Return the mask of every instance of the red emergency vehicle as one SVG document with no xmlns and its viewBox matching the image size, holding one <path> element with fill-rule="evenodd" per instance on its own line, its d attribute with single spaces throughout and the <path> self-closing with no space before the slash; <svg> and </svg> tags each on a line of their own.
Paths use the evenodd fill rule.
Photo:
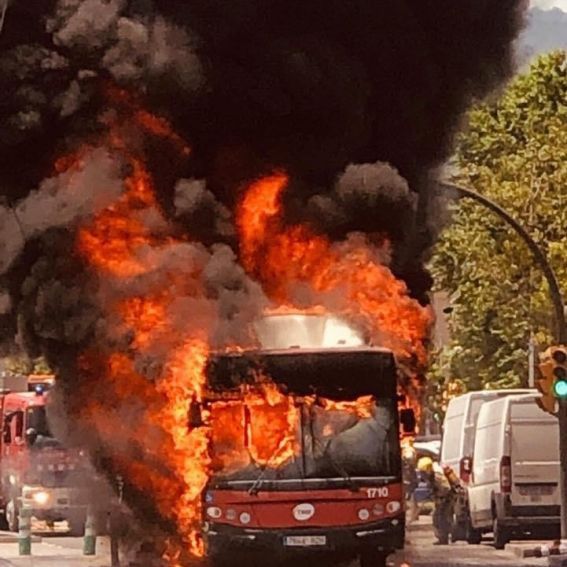
<svg viewBox="0 0 567 567">
<path fill-rule="evenodd" d="M 4 512 L 0 517 L 6 528 L 17 532 L 20 512 L 24 507 L 31 511 L 32 517 L 45 521 L 51 526 L 57 521 L 67 520 L 71 533 L 80 534 L 84 528 L 86 508 L 83 491 L 80 487 L 83 460 L 79 453 L 65 449 L 52 435 L 47 421 L 46 408 L 49 387 L 52 383 L 52 377 L 36 376 L 24 381 L 22 391 L 3 391 L 0 395 L 0 418 L 2 425 L 2 434 L 0 438 L 0 508 Z"/>
<path fill-rule="evenodd" d="M 367 345 L 348 328 L 334 320 L 300 316 L 285 316 L 262 323 L 263 348 L 253 351 L 219 354 L 211 358 L 208 368 L 208 403 L 213 404 L 218 398 L 238 400 L 244 382 L 253 389 L 258 376 L 268 376 L 283 391 L 292 394 L 297 410 L 297 439 L 301 448 L 294 458 L 279 466 L 249 464 L 238 470 L 216 470 L 204 496 L 204 532 L 209 556 L 213 563 L 225 563 L 236 556 L 241 563 L 248 553 L 252 565 L 255 556 L 271 558 L 308 555 L 332 556 L 333 560 L 359 558 L 362 567 L 385 567 L 388 554 L 403 547 L 405 531 L 402 479 L 396 361 L 391 351 Z M 330 410 L 319 405 L 318 399 L 352 401 L 370 396 L 372 401 L 368 415 L 358 417 L 336 405 Z M 241 415 L 245 444 L 249 442 L 251 413 L 244 410 Z M 416 426 L 412 411 L 405 410 L 402 418 L 406 431 Z"/>
</svg>

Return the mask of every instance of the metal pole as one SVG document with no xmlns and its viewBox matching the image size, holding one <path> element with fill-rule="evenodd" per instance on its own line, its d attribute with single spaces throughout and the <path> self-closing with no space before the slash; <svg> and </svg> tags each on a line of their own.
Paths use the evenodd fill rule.
<svg viewBox="0 0 567 567">
<path fill-rule="evenodd" d="M 85 523 L 83 542 L 83 555 L 91 556 L 96 554 L 96 520 L 94 512 L 92 505 L 88 505 L 87 509 Z"/>
<path fill-rule="evenodd" d="M 472 190 L 441 181 L 438 186 L 443 192 L 474 200 L 486 207 L 508 223 L 526 243 L 547 280 L 551 301 L 554 308 L 555 321 L 554 330 L 556 344 L 567 345 L 567 331 L 565 307 L 556 275 L 545 254 L 522 225 L 500 206 L 488 198 Z M 561 536 L 563 540 L 567 540 L 567 400 L 559 399 L 558 404 L 559 435 L 561 506 Z"/>
<path fill-rule="evenodd" d="M 18 535 L 19 553 L 20 556 L 27 556 L 31 555 L 31 511 L 29 508 L 22 506 L 18 520 L 19 524 L 18 527 L 19 531 Z"/>
</svg>

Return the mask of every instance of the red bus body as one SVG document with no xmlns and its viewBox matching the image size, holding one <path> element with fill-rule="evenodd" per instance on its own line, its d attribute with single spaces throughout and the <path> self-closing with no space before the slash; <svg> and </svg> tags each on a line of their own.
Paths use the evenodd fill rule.
<svg viewBox="0 0 567 567">
<path fill-rule="evenodd" d="M 252 353 L 247 361 L 239 360 L 240 354 L 219 356 L 209 376 L 209 386 L 217 392 L 228 392 L 240 376 L 246 381 L 245 364 L 260 365 L 263 375 L 268 375 L 286 391 L 302 396 L 309 392 L 332 399 L 356 399 L 361 396 L 371 395 L 390 408 L 394 440 L 384 446 L 388 448 L 387 458 L 373 447 L 377 460 L 390 462 L 384 474 L 338 474 L 322 476 L 286 473 L 271 472 L 271 478 L 262 478 L 266 468 L 259 467 L 256 478 L 245 472 L 243 478 L 232 478 L 221 473 L 212 478 L 204 497 L 204 533 L 209 555 L 213 558 L 240 557 L 247 553 L 286 557 L 295 554 L 329 554 L 335 558 L 376 557 L 362 564 L 386 565 L 386 556 L 404 545 L 405 521 L 397 397 L 397 371 L 393 354 L 385 349 L 361 348 L 329 351 L 315 350 L 303 351 L 295 350 Z M 344 389 L 345 378 L 352 380 L 350 386 Z M 352 446 L 353 451 L 361 453 L 361 448 Z M 300 470 L 302 455 L 297 456 Z"/>
</svg>

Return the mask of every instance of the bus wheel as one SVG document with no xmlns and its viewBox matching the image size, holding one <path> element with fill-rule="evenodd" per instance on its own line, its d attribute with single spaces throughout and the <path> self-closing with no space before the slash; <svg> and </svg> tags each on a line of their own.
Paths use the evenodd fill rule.
<svg viewBox="0 0 567 567">
<path fill-rule="evenodd" d="M 359 563 L 360 561 L 360 567 L 386 567 L 388 554 L 382 551 L 369 550 L 361 553 Z"/>
<path fill-rule="evenodd" d="M 5 514 L 6 522 L 10 531 L 14 532 L 18 532 L 19 528 L 19 511 L 16 500 L 13 498 L 11 498 L 6 505 Z"/>
</svg>

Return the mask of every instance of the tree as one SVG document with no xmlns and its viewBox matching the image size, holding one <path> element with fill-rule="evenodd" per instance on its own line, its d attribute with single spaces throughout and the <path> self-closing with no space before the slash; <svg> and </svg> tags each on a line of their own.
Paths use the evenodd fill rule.
<svg viewBox="0 0 567 567">
<path fill-rule="evenodd" d="M 454 207 L 452 222 L 444 232 L 434 252 L 431 268 L 438 289 L 448 290 L 454 300 L 451 321 L 452 342 L 436 357 L 437 374 L 451 379 L 460 378 L 472 389 L 513 387 L 527 384 L 528 346 L 530 338 L 541 345 L 551 341 L 552 312 L 546 283 L 526 246 L 514 232 L 499 219 L 476 203 L 464 200 Z M 565 298 L 567 290 L 567 53 L 558 51 L 540 57 L 526 74 L 518 77 L 497 101 L 479 105 L 470 112 L 468 129 L 459 137 L 454 181 L 486 195 L 504 207 L 522 223 L 547 254 L 558 277 Z"/>
<path fill-rule="evenodd" d="M 7 371 L 19 374 L 52 374 L 52 370 L 45 359 L 46 358 L 40 357 L 35 359 L 31 359 L 25 354 L 17 354 L 1 359 L 0 360 L 0 367 L 4 367 Z"/>
</svg>

